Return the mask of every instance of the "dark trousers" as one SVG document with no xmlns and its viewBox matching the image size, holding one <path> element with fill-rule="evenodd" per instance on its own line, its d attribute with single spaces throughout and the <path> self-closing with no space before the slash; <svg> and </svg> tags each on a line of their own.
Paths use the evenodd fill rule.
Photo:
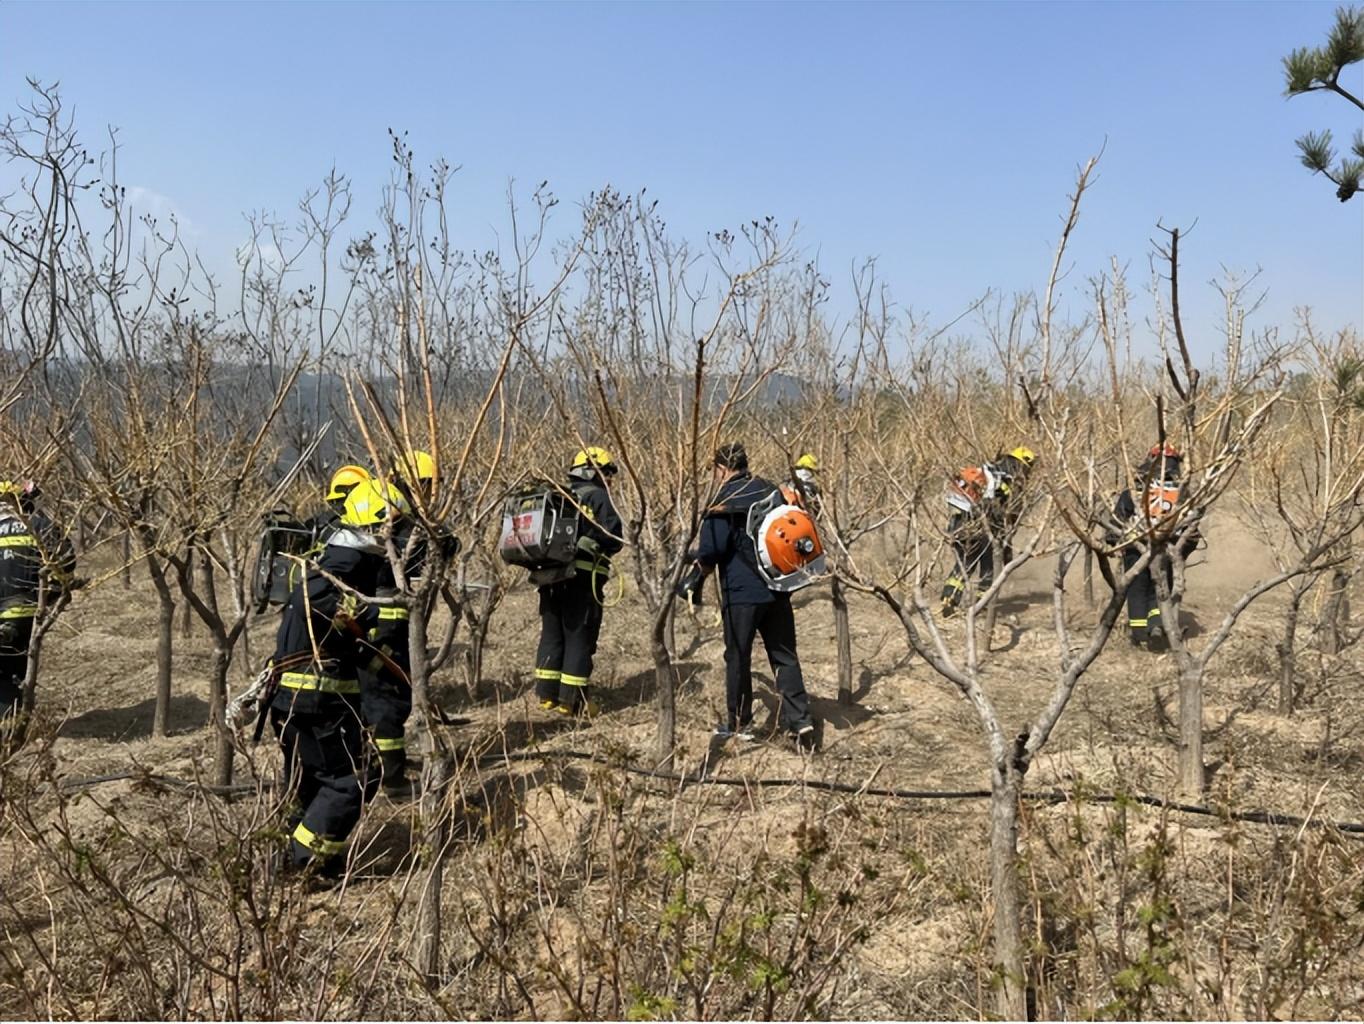
<svg viewBox="0 0 1364 1024">
<path fill-rule="evenodd" d="M 1134 638 L 1141 639 L 1146 637 L 1151 626 L 1162 624 L 1154 570 L 1149 567 L 1133 580 L 1127 592 L 1127 603 L 1129 619 L 1129 627 Z M 1124 572 L 1129 571 L 1144 552 L 1135 547 L 1127 547 L 1122 550 L 1122 560 Z M 1167 587 L 1173 593 L 1173 566 L 1167 561 L 1165 568 Z"/>
<path fill-rule="evenodd" d="M 286 787 L 293 793 L 294 809 L 288 824 L 291 828 L 290 857 L 300 867 L 314 860 L 324 861 L 344 853 L 347 839 L 358 822 L 365 801 L 373 795 L 377 781 L 368 767 L 366 742 L 358 710 L 351 704 L 338 701 L 335 708 L 308 714 L 271 708 L 272 722 L 284 753 Z"/>
<path fill-rule="evenodd" d="M 18 715 L 21 710 L 23 681 L 27 671 L 27 651 L 32 630 L 33 619 L 28 617 L 3 620 L 0 625 L 4 632 L 4 640 L 0 644 L 0 720 Z"/>
<path fill-rule="evenodd" d="M 986 589 L 993 584 L 994 564 L 993 548 L 988 531 L 982 528 L 978 519 L 974 520 L 962 515 L 952 517 L 948 528 L 955 556 L 955 564 L 953 572 L 944 584 L 941 599 L 944 605 L 955 608 L 960 604 L 972 575 L 979 573 L 979 588 Z"/>
<path fill-rule="evenodd" d="M 412 710 L 412 691 L 410 685 L 393 679 L 386 672 L 364 689 L 362 697 L 362 715 L 370 730 L 373 745 L 379 756 L 384 779 L 401 777 L 406 764 L 405 724 Z"/>
<path fill-rule="evenodd" d="M 406 764 L 405 725 L 412 711 L 412 690 L 409 682 L 397 678 L 391 668 L 376 656 L 367 668 L 360 673 L 362 685 L 361 712 L 365 724 L 369 727 L 373 744 L 379 756 L 383 776 L 387 780 L 401 778 Z M 387 631 L 375 641 L 403 673 L 410 676 L 410 656 L 407 644 L 409 635 L 404 623 L 403 628 Z"/>
<path fill-rule="evenodd" d="M 591 572 L 579 571 L 573 578 L 541 588 L 539 592 L 539 610 L 541 622 L 541 634 L 536 657 L 536 694 L 542 700 L 552 700 L 571 708 L 586 700 L 603 616 L 599 590 Z"/>
<path fill-rule="evenodd" d="M 729 721 L 732 726 L 746 726 L 752 719 L 752 691 L 751 662 L 755 635 L 761 635 L 774 676 L 780 700 L 778 722 L 782 728 L 793 729 L 809 720 L 809 706 L 796 649 L 795 621 L 789 594 L 777 594 L 772 602 L 761 604 L 726 604 L 722 614 L 725 640 L 726 694 Z"/>
</svg>

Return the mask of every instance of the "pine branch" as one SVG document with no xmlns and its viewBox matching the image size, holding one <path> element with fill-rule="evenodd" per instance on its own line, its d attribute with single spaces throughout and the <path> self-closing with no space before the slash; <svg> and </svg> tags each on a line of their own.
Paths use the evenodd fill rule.
<svg viewBox="0 0 1364 1024">
<path fill-rule="evenodd" d="M 1329 170 L 1336 157 L 1332 145 L 1332 132 L 1328 129 L 1321 132 L 1309 132 L 1295 141 L 1300 151 L 1302 164 L 1315 173 L 1321 173 L 1330 176 Z"/>
</svg>

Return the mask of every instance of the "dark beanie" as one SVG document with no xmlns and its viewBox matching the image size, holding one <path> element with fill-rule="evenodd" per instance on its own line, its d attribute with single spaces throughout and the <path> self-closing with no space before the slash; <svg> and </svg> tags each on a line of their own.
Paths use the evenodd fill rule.
<svg viewBox="0 0 1364 1024">
<path fill-rule="evenodd" d="M 734 442 L 723 445 L 716 450 L 714 459 L 715 465 L 728 469 L 742 472 L 748 470 L 748 456 L 742 443 Z"/>
</svg>

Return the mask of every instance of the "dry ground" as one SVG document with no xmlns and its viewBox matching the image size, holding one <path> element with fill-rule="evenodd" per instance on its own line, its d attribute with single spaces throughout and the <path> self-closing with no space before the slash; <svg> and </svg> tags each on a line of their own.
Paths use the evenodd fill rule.
<svg viewBox="0 0 1364 1024">
<path fill-rule="evenodd" d="M 714 748 L 708 732 L 723 710 L 722 645 L 712 606 L 679 625 L 684 683 L 679 702 L 684 767 L 710 759 L 710 774 L 734 778 L 804 778 L 920 790 L 987 788 L 984 748 L 971 708 L 921 662 L 908 657 L 899 624 L 871 597 L 853 596 L 854 705 L 837 704 L 834 630 L 827 588 L 813 588 L 796 599 L 800 654 L 822 734 L 819 753 L 806 758 L 779 742 Z M 536 635 L 533 592 L 520 585 L 494 618 L 481 696 L 471 701 L 452 667 L 439 677 L 443 703 L 471 721 L 453 732 L 458 742 L 546 755 L 508 764 L 498 785 L 486 787 L 485 826 L 521 825 L 530 849 L 570 861 L 600 796 L 589 779 L 590 763 L 554 757 L 554 750 L 618 756 L 652 749 L 653 687 L 641 610 L 626 600 L 607 612 L 594 678 L 607 712 L 588 726 L 549 721 L 534 706 L 529 678 Z M 980 967 L 987 930 L 983 801 L 894 801 L 863 797 L 869 832 L 923 866 L 863 936 L 852 971 L 820 1013 L 841 1017 L 974 1016 L 989 997 Z M 1208 674 L 1206 704 L 1212 802 L 1364 823 L 1364 708 L 1357 660 L 1334 663 L 1324 676 L 1315 655 L 1304 654 L 1305 706 L 1290 719 L 1274 711 L 1279 598 L 1271 595 L 1252 608 Z M 150 738 L 155 641 L 153 597 L 140 579 L 128 590 L 115 580 L 78 595 L 46 650 L 38 697 L 42 715 L 55 729 L 55 775 L 68 781 L 122 771 L 135 764 L 155 773 L 187 778 L 208 772 L 206 639 L 201 628 L 177 643 L 171 736 Z M 1029 777 L 1030 786 L 1171 793 L 1176 749 L 1158 699 L 1174 700 L 1172 659 L 1132 649 L 1116 633 Z M 685 803 L 690 838 L 713 837 L 717 862 L 745 863 L 761 849 L 781 855 L 801 820 L 832 820 L 853 802 L 798 787 L 768 789 L 697 788 L 657 812 L 676 819 Z M 1009 583 L 986 687 L 1014 730 L 1023 728 L 1050 694 L 1054 664 L 1049 565 L 1037 564 Z M 1268 554 L 1233 525 L 1214 525 L 1205 559 L 1190 571 L 1186 626 L 1195 639 L 1213 629 L 1233 599 L 1272 566 Z M 129 824 L 176 814 L 182 795 L 121 781 L 93 787 L 67 811 L 74 833 L 108 830 L 111 808 Z M 416 810 L 380 799 L 359 827 L 376 866 L 352 888 L 399 891 Z M 1206 857 L 1214 887 L 1228 826 L 1214 817 L 1177 819 L 1185 865 Z M 1024 828 L 1032 850 L 1054 839 L 1080 811 L 1035 804 Z M 551 926 L 522 936 L 530 963 L 582 941 L 564 934 L 574 919 L 550 914 Z M 543 975 L 533 1012 L 546 1017 L 582 1013 Z M 0 841 L 6 877 L 23 879 L 25 844 Z M 272 775 L 277 755 L 265 743 L 238 775 Z M 1245 825 L 1246 849 L 1273 849 L 1276 829 Z M 272 640 L 273 617 L 266 615 L 251 636 L 257 662 Z M 1048 871 L 1064 876 L 1059 853 L 1051 866 L 1031 866 L 1035 898 L 1042 900 Z M 1149 834 L 1161 817 L 1156 809 L 1135 809 L 1132 835 Z M 468 901 L 468 888 L 458 868 L 447 873 L 447 901 Z M 0 1016 L 26 1007 L 0 977 Z M 457 959 L 469 941 L 452 918 L 446 942 Z M 765 664 L 757 685 L 770 717 L 774 704 Z M 1296 1012 L 1331 1015 L 1333 1004 L 1307 999 Z M 1088 617 L 1077 576 L 1072 595 L 1077 623 Z M 382 918 L 384 901 L 350 894 L 350 899 Z M 1337 993 L 1343 1006 L 1364 1011 L 1359 989 Z M 489 1004 L 482 1012 L 528 1012 L 515 1001 Z M 474 847 L 484 840 L 470 838 L 467 870 L 480 871 Z M 402 1015 L 403 1007 L 370 1007 L 375 1016 Z M 1231 1017 L 1250 1011 L 1245 1001 L 1224 1007 Z"/>
</svg>

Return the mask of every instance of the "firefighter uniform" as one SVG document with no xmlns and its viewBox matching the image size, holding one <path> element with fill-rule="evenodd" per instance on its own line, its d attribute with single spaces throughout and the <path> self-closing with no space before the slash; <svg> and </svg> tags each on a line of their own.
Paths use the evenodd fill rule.
<svg viewBox="0 0 1364 1024">
<path fill-rule="evenodd" d="M 723 484 L 703 519 L 698 547 L 691 553 L 700 570 L 683 582 L 683 597 L 698 594 L 704 573 L 715 568 L 719 574 L 724 635 L 727 720 L 716 732 L 725 736 L 747 732 L 753 719 L 751 661 L 755 637 L 761 635 L 780 699 L 778 725 L 796 738 L 814 732 L 796 646 L 796 630 L 790 594 L 771 591 L 758 570 L 756 549 L 746 530 L 749 508 L 773 494 L 773 484 L 747 473 L 747 455 L 739 444 L 725 446 L 717 453 L 716 466 L 736 473 Z"/>
<path fill-rule="evenodd" d="M 1132 580 L 1127 591 L 1128 622 L 1130 639 L 1134 645 L 1162 642 L 1171 628 L 1162 622 L 1155 574 L 1161 570 L 1152 562 Z M 1120 495 L 1113 510 L 1115 518 L 1119 524 L 1133 524 L 1141 521 L 1131 490 L 1125 490 Z M 1188 558 L 1197 547 L 1199 536 L 1194 530 L 1175 530 L 1168 543 L 1178 548 L 1180 557 Z M 1124 573 L 1128 572 L 1144 554 L 1145 546 L 1137 541 L 1132 541 L 1122 548 L 1121 555 Z M 1166 558 L 1164 568 L 1167 592 L 1174 593 L 1173 562 Z"/>
<path fill-rule="evenodd" d="M 0 481 L 0 722 L 21 712 L 22 688 L 27 668 L 28 650 L 41 589 L 46 583 L 56 582 L 59 586 L 69 582 L 75 570 L 75 555 L 69 541 L 46 516 L 34 509 L 22 486 Z"/>
<path fill-rule="evenodd" d="M 593 660 L 603 619 L 604 585 L 610 574 L 610 558 L 622 548 L 622 522 L 599 475 L 616 471 L 608 453 L 597 447 L 579 452 L 570 471 L 569 489 L 580 510 L 580 522 L 573 574 L 568 578 L 539 587 L 539 609 L 541 632 L 535 663 L 536 693 L 542 708 L 566 714 L 594 714 L 597 707 L 590 700 L 589 686 L 593 669 Z"/>
<path fill-rule="evenodd" d="M 992 586 L 995 569 L 994 538 L 1000 538 L 1005 564 L 1013 559 L 1011 543 L 1023 510 L 1019 493 L 1036 458 L 1035 453 L 1025 447 L 1017 447 L 1006 455 L 999 455 L 981 470 L 986 479 L 994 481 L 993 490 L 981 496 L 980 503 L 969 511 L 958 509 L 950 517 L 947 528 L 955 556 L 954 570 L 945 582 L 941 596 L 942 614 L 949 615 L 955 612 L 964 596 L 967 584 L 973 575 L 978 575 L 978 587 L 982 592 Z"/>
<path fill-rule="evenodd" d="M 347 839 L 359 819 L 364 802 L 373 795 L 379 778 L 371 771 L 361 714 L 363 665 L 368 659 L 360 638 L 377 623 L 377 610 L 342 592 L 323 571 L 361 594 L 375 594 L 385 560 L 383 538 L 376 532 L 391 510 L 400 510 L 406 502 L 390 490 L 365 481 L 347 496 L 341 528 L 334 532 L 303 584 L 292 591 L 281 621 L 273 664 L 281 670 L 271 706 L 271 719 L 285 757 L 285 781 L 295 800 L 290 818 L 290 862 L 298 868 L 313 862 L 339 868 Z"/>
</svg>

